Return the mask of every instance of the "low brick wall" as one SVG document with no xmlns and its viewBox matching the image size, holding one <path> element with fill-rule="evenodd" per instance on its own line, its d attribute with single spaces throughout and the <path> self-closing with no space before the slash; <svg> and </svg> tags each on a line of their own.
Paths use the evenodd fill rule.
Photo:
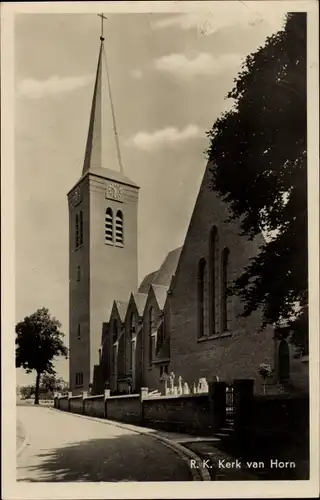
<svg viewBox="0 0 320 500">
<path fill-rule="evenodd" d="M 58 408 L 63 411 L 69 411 L 69 401 L 68 396 L 63 396 L 58 399 Z"/>
<path fill-rule="evenodd" d="M 143 422 L 146 425 L 184 432 L 203 432 L 210 431 L 213 426 L 213 419 L 210 407 L 210 403 L 208 394 L 200 394 L 196 395 L 188 395 L 170 396 L 158 398 L 147 399 L 143 400 Z"/>
<path fill-rule="evenodd" d="M 112 420 L 131 423 L 142 423 L 142 407 L 139 394 L 132 394 L 134 395 L 116 396 L 110 397 L 106 399 L 106 418 Z"/>
<path fill-rule="evenodd" d="M 95 417 L 104 418 L 105 414 L 105 400 L 104 395 L 96 395 L 98 396 L 93 396 L 85 397 L 83 400 L 83 413 L 86 415 Z"/>
<path fill-rule="evenodd" d="M 258 437 L 267 435 L 280 438 L 288 438 L 295 441 L 304 441 L 309 435 L 309 397 L 292 397 L 280 395 L 278 396 L 263 396 L 255 397 L 253 403 L 253 411 L 252 426 L 249 432 Z"/>
<path fill-rule="evenodd" d="M 79 396 L 73 396 L 69 398 L 69 411 L 73 413 L 83 414 L 83 400 L 82 395 L 77 395 Z"/>
</svg>

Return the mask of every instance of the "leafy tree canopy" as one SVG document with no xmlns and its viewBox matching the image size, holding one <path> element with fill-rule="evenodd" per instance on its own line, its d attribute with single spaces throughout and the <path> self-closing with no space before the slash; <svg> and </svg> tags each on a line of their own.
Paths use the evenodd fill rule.
<svg viewBox="0 0 320 500">
<path fill-rule="evenodd" d="M 60 322 L 55 318 L 51 317 L 48 309 L 43 308 L 28 316 L 16 325 L 16 367 L 22 367 L 29 373 L 35 370 L 37 374 L 35 391 L 36 395 L 35 400 L 36 404 L 38 401 L 40 382 L 40 378 L 42 374 L 55 375 L 53 363 L 55 357 L 59 356 L 63 356 L 67 357 L 68 351 L 63 342 L 64 333 L 60 330 L 61 326 Z"/>
<path fill-rule="evenodd" d="M 57 378 L 56 376 L 57 375 L 44 373 L 41 378 L 40 386 L 43 391 L 54 392 L 56 391 L 61 392 L 66 390 L 67 386 L 67 384 L 61 377 Z"/>
<path fill-rule="evenodd" d="M 240 219 L 242 233 L 252 239 L 262 231 L 274 237 L 267 238 L 258 255 L 252 259 L 242 274 L 231 286 L 231 292 L 240 296 L 244 302 L 244 317 L 259 309 L 263 312 L 262 326 L 286 320 L 293 332 L 293 342 L 305 351 L 308 347 L 308 263 L 307 240 L 307 136 L 306 113 L 306 15 L 302 13 L 287 14 L 283 29 L 267 39 L 265 45 L 247 57 L 228 97 L 234 100 L 234 106 L 218 119 L 209 133 L 210 145 L 207 154 L 212 163 L 212 186 L 230 206 L 231 219 Z"/>
</svg>

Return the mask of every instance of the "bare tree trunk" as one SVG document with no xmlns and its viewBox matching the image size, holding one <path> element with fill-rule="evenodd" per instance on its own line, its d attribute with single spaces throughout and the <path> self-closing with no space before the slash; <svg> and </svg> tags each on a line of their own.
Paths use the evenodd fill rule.
<svg viewBox="0 0 320 500">
<path fill-rule="evenodd" d="M 34 404 L 37 405 L 39 404 L 39 397 L 40 379 L 41 373 L 39 372 L 37 372 L 36 380 L 35 393 L 35 400 Z"/>
</svg>

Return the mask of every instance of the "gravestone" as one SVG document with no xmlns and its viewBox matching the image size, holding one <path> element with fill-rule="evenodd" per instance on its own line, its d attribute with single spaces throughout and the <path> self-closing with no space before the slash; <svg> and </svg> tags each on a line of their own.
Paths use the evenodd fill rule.
<svg viewBox="0 0 320 500">
<path fill-rule="evenodd" d="M 174 381 L 175 375 L 172 371 L 170 374 L 170 381 L 169 379 L 170 385 L 170 392 L 168 393 L 173 394 L 174 394 Z"/>
<path fill-rule="evenodd" d="M 209 388 L 208 387 L 207 379 L 204 377 L 199 379 L 198 390 L 199 393 L 207 393 Z"/>
<path fill-rule="evenodd" d="M 188 385 L 186 381 L 183 385 L 183 394 L 190 394 L 190 390 Z"/>
</svg>

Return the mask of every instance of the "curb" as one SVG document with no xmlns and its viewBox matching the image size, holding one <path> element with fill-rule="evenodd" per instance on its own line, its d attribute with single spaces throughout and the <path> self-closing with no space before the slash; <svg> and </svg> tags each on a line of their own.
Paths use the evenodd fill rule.
<svg viewBox="0 0 320 500">
<path fill-rule="evenodd" d="M 59 409 L 50 407 L 49 409 L 70 415 L 90 420 L 131 431 L 137 434 L 144 435 L 161 442 L 165 445 L 170 448 L 187 464 L 192 476 L 192 481 L 211 481 L 211 477 L 208 471 L 202 467 L 202 459 L 195 453 L 182 445 L 162 436 L 156 435 L 142 429 L 136 430 L 133 425 L 120 423 L 115 421 L 74 413 L 59 410 Z M 190 467 L 190 460 L 194 460 L 196 464 L 196 468 Z"/>
</svg>

